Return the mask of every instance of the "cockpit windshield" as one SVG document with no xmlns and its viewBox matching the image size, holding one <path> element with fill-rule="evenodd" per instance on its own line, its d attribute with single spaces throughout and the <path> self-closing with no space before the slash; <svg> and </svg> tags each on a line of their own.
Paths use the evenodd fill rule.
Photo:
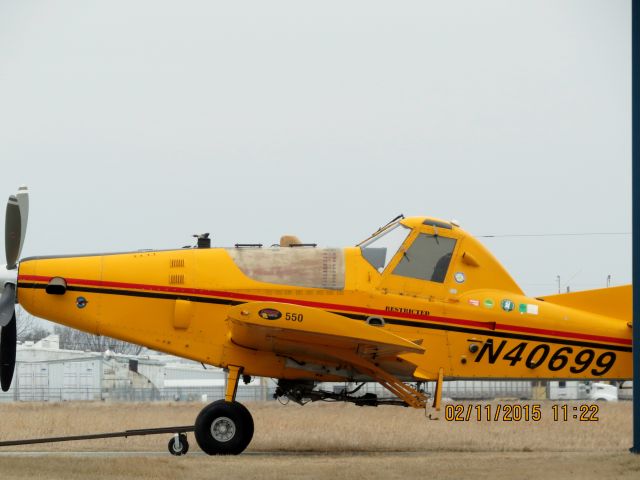
<svg viewBox="0 0 640 480">
<path fill-rule="evenodd" d="M 409 248 L 394 270 L 393 274 L 428 281 L 443 283 L 449 266 L 456 243 L 455 239 L 445 237 L 437 235 L 426 234 L 420 233 Z"/>
<path fill-rule="evenodd" d="M 386 267 L 394 256 L 410 232 L 410 229 L 402 225 L 397 221 L 381 232 L 376 234 L 359 245 L 363 256 L 377 271 L 382 272 Z"/>
</svg>

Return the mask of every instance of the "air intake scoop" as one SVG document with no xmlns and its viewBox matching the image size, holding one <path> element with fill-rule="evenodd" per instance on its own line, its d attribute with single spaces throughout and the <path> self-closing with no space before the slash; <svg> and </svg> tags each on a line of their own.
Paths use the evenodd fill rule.
<svg viewBox="0 0 640 480">
<path fill-rule="evenodd" d="M 46 293 L 52 295 L 62 295 L 66 293 L 67 288 L 67 284 L 65 279 L 60 277 L 55 277 L 50 280 L 45 289 Z"/>
</svg>

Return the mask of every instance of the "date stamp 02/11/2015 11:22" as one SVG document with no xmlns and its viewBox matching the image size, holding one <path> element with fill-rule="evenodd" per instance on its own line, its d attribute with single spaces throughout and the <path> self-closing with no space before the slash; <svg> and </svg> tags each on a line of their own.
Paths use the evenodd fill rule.
<svg viewBox="0 0 640 480">
<path fill-rule="evenodd" d="M 543 417 L 543 409 L 541 404 L 470 404 L 446 404 L 444 417 L 446 421 L 461 422 L 469 421 L 510 422 L 540 422 Z M 582 422 L 599 422 L 599 406 L 595 404 L 582 404 L 578 405 L 562 404 L 555 404 L 551 406 L 552 421 L 559 422 L 577 421 Z"/>
</svg>

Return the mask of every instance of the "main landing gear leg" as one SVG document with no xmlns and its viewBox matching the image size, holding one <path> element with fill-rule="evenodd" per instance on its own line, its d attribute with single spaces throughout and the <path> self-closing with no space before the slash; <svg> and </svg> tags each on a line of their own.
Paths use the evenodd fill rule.
<svg viewBox="0 0 640 480">
<path fill-rule="evenodd" d="M 195 422 L 195 436 L 199 446 L 206 453 L 210 455 L 236 455 L 241 453 L 249 444 L 252 438 L 254 430 L 253 420 L 248 410 L 241 404 L 235 401 L 239 379 L 242 374 L 243 368 L 238 366 L 229 366 L 227 388 L 224 400 L 215 401 L 204 408 L 198 416 Z"/>
</svg>

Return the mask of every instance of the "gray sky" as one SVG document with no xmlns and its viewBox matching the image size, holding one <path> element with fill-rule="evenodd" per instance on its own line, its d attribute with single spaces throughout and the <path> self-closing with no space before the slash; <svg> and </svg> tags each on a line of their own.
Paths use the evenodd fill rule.
<svg viewBox="0 0 640 480">
<path fill-rule="evenodd" d="M 464 228 L 476 234 L 595 232 L 631 231 L 631 28 L 629 0 L 538 0 L 261 2 L 167 1 L 0 1 L 0 193 L 7 196 L 26 183 L 32 192 L 29 226 L 23 255 L 181 247 L 192 242 L 191 233 L 210 231 L 217 246 L 243 242 L 275 243 L 282 233 L 295 233 L 303 240 L 333 246 L 353 245 L 398 213 L 458 219 Z M 555 292 L 557 274 L 575 290 L 604 286 L 608 273 L 618 285 L 631 279 L 631 237 L 627 236 L 488 239 L 484 241 L 530 295 Z"/>
</svg>

